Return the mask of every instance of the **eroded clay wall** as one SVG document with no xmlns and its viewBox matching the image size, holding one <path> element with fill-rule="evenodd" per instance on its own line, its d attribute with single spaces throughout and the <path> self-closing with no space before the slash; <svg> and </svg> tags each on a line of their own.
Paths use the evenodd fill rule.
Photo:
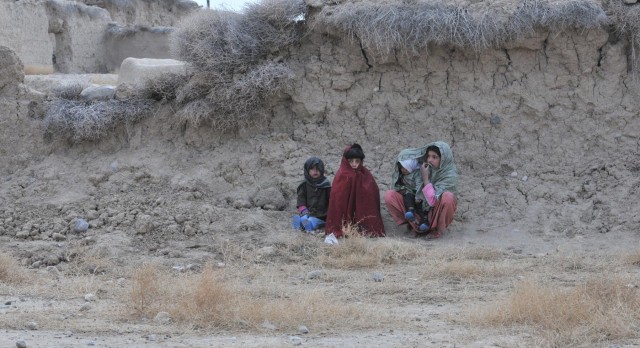
<svg viewBox="0 0 640 348">
<path fill-rule="evenodd" d="M 14 50 L 22 60 L 27 69 L 31 69 L 49 71 L 53 71 L 52 60 L 52 56 L 54 44 L 53 35 L 48 33 L 49 21 L 45 5 L 43 1 L 31 0 L 23 0 L 19 1 L 7 0 L 0 0 L 0 45 L 8 46 Z"/>
<path fill-rule="evenodd" d="M 82 2 L 88 5 L 97 6 L 106 9 L 110 14 L 113 20 L 123 25 L 165 26 L 174 26 L 183 18 L 193 11 L 198 9 L 199 5 L 193 1 L 187 0 L 163 0 L 159 1 L 149 0 L 82 0 Z"/>
</svg>

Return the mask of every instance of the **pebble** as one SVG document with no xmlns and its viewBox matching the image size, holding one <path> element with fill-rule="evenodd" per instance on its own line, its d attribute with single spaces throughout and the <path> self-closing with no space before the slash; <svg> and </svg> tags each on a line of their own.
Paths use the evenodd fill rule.
<svg viewBox="0 0 640 348">
<path fill-rule="evenodd" d="M 16 342 L 16 347 L 19 348 L 26 348 L 27 346 L 25 341 L 21 340 Z"/>
<path fill-rule="evenodd" d="M 302 344 L 302 339 L 300 337 L 296 336 L 290 336 L 289 338 L 291 342 L 294 346 L 298 346 Z"/>
<path fill-rule="evenodd" d="M 87 221 L 83 219 L 79 218 L 72 222 L 72 232 L 77 233 L 83 233 L 87 231 L 89 227 L 89 225 Z"/>
<path fill-rule="evenodd" d="M 31 330 L 38 330 L 38 325 L 37 323 L 32 321 L 33 322 L 28 322 L 26 325 L 26 329 Z"/>
<path fill-rule="evenodd" d="M 300 325 L 298 328 L 298 332 L 303 333 L 301 334 L 305 334 L 309 333 L 309 329 L 304 325 Z"/>
<path fill-rule="evenodd" d="M 271 323 L 267 320 L 265 320 L 262 324 L 262 328 L 264 328 L 270 330 L 275 330 L 277 329 L 276 325 L 275 325 Z"/>
<path fill-rule="evenodd" d="M 154 322 L 161 324 L 165 324 L 170 322 L 171 320 L 171 318 L 168 312 L 160 312 L 153 318 Z"/>
<path fill-rule="evenodd" d="M 372 276 L 372 279 L 376 282 L 382 282 L 384 279 L 384 274 L 380 272 L 374 272 Z"/>
<path fill-rule="evenodd" d="M 322 274 L 322 271 L 320 270 L 314 270 L 307 273 L 307 278 L 310 279 L 315 279 L 319 278 Z"/>
<path fill-rule="evenodd" d="M 526 182 L 528 179 L 528 175 L 527 177 L 526 175 L 522 177 L 522 181 Z"/>
<path fill-rule="evenodd" d="M 57 233 L 53 233 L 52 238 L 56 241 L 63 241 L 67 239 L 63 234 L 59 233 L 55 232 Z"/>
<path fill-rule="evenodd" d="M 97 300 L 97 298 L 95 294 L 87 294 L 84 296 L 84 300 L 88 302 L 93 302 Z"/>
<path fill-rule="evenodd" d="M 512 177 L 518 177 L 518 175 L 517 171 L 513 171 L 510 175 Z"/>
</svg>

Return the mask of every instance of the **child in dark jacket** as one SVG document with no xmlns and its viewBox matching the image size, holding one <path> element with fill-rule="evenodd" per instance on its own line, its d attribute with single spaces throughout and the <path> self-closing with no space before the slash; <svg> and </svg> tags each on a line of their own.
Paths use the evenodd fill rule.
<svg viewBox="0 0 640 348">
<path fill-rule="evenodd" d="M 416 159 L 404 159 L 398 161 L 396 170 L 394 173 L 394 189 L 403 196 L 404 205 L 407 210 L 404 215 L 407 220 L 412 222 L 417 225 L 421 231 L 426 231 L 429 227 L 424 217 L 422 206 L 422 200 L 416 197 L 423 185 L 419 168 L 421 166 Z"/>
<path fill-rule="evenodd" d="M 302 228 L 308 232 L 312 232 L 317 229 L 323 227 L 325 223 L 331 191 L 331 183 L 324 175 L 324 164 L 320 158 L 316 157 L 311 157 L 304 163 L 304 174 L 305 180 L 297 187 L 297 208 L 299 213 L 293 217 L 293 225 L 294 229 L 298 230 Z"/>
</svg>

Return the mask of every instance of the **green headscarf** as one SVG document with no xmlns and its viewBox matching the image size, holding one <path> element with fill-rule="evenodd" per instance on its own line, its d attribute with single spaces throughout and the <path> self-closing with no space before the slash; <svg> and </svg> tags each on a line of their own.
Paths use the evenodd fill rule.
<svg viewBox="0 0 640 348">
<path fill-rule="evenodd" d="M 422 147 L 405 149 L 400 152 L 396 160 L 392 177 L 391 187 L 395 187 L 395 185 L 398 181 L 400 173 L 397 163 L 407 159 L 417 159 L 420 163 L 424 162 L 424 158 L 428 147 L 435 146 L 439 148 L 441 157 L 440 168 L 436 169 L 430 167 L 430 180 L 433 185 L 436 192 L 436 198 L 439 198 L 446 191 L 456 194 L 458 180 L 457 169 L 453 157 L 452 151 L 447 143 L 439 141 L 428 144 Z M 422 189 L 423 184 L 421 176 L 418 174 L 419 179 L 416 182 L 416 198 L 426 201 Z"/>
<path fill-rule="evenodd" d="M 433 185 L 436 192 L 436 197 L 439 198 L 446 190 L 455 194 L 457 190 L 458 177 L 457 170 L 453 157 L 452 151 L 447 143 L 440 141 L 439 141 L 428 144 L 425 149 L 431 146 L 435 146 L 439 148 L 441 157 L 440 168 L 430 168 L 430 181 Z"/>
</svg>

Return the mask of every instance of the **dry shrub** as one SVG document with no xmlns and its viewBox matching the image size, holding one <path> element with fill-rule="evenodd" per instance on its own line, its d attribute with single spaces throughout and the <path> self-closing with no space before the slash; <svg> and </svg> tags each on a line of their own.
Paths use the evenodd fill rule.
<svg viewBox="0 0 640 348">
<path fill-rule="evenodd" d="M 386 53 L 396 50 L 408 52 L 415 52 L 427 48 L 430 43 L 468 47 L 477 50 L 489 47 L 495 47 L 509 41 L 518 39 L 532 33 L 539 27 L 560 30 L 571 28 L 587 29 L 603 25 L 607 17 L 599 4 L 588 0 L 551 1 L 539 0 L 525 0 L 509 11 L 504 10 L 505 3 L 496 3 L 492 6 L 482 2 L 467 6 L 462 6 L 449 2 L 440 1 L 422 2 L 411 4 L 376 4 L 369 2 L 345 3 L 331 7 L 324 7 L 318 17 L 320 23 L 337 28 L 358 39 L 364 48 Z"/>
<path fill-rule="evenodd" d="M 603 2 L 612 20 L 612 23 L 618 33 L 629 40 L 629 48 L 628 52 L 631 70 L 636 79 L 640 70 L 640 7 L 627 5 L 621 0 L 608 0 Z"/>
<path fill-rule="evenodd" d="M 186 19 L 174 33 L 171 40 L 174 56 L 191 64 L 194 73 L 190 81 L 176 91 L 176 100 L 185 107 L 178 112 L 179 117 L 196 126 L 207 120 L 216 130 L 229 131 L 252 126 L 261 122 L 269 116 L 265 108 L 269 98 L 286 90 L 293 78 L 292 72 L 286 64 L 271 60 L 269 56 L 276 53 L 299 40 L 301 33 L 298 18 L 306 16 L 306 5 L 300 0 L 268 0 L 248 5 L 244 14 L 221 10 L 203 10 Z"/>
<path fill-rule="evenodd" d="M 165 284 L 164 278 L 160 279 L 161 273 L 158 266 L 153 264 L 146 263 L 135 269 L 132 275 L 132 285 L 130 294 L 131 308 L 138 314 L 150 317 L 155 316 L 162 308 L 162 290 Z"/>
<path fill-rule="evenodd" d="M 358 230 L 357 225 L 348 224 L 342 227 L 344 236 L 338 245 L 333 245 L 325 247 L 325 252 L 318 256 L 318 261 L 322 266 L 343 269 L 365 268 L 377 266 L 381 264 L 391 264 L 399 262 L 409 261 L 421 256 L 423 252 L 416 245 L 394 240 L 382 238 L 370 238 L 366 237 Z"/>
<path fill-rule="evenodd" d="M 88 85 L 80 81 L 67 81 L 60 85 L 55 86 L 52 90 L 52 95 L 57 98 L 72 100 L 79 99 L 81 93 Z"/>
<path fill-rule="evenodd" d="M 4 283 L 15 284 L 21 283 L 27 280 L 27 275 L 23 268 L 19 264 L 16 259 L 9 255 L 5 254 L 0 255 L 0 282 Z"/>
<path fill-rule="evenodd" d="M 188 77 L 184 75 L 170 73 L 168 74 L 164 74 L 155 78 L 146 80 L 145 85 L 141 88 L 143 97 L 146 98 L 161 101 L 167 101 L 176 99 L 178 89 L 186 84 L 188 80 Z"/>
<path fill-rule="evenodd" d="M 44 119 L 45 128 L 51 133 L 70 138 L 74 141 L 93 140 L 106 136 L 108 132 L 119 125 L 134 122 L 150 115 L 153 105 L 151 100 L 133 100 L 121 101 L 113 99 L 112 100 L 87 102 L 62 99 L 55 99 L 49 106 Z"/>
<path fill-rule="evenodd" d="M 549 345 L 556 346 L 575 344 L 593 343 L 606 340 L 612 340 L 637 337 L 638 328 L 640 324 L 640 293 L 637 288 L 628 286 L 622 279 L 596 279 L 571 289 L 561 289 L 524 282 L 517 285 L 512 295 L 497 307 L 473 313 L 470 320 L 477 325 L 496 326 L 529 325 L 541 330 L 549 341 Z"/>
</svg>

